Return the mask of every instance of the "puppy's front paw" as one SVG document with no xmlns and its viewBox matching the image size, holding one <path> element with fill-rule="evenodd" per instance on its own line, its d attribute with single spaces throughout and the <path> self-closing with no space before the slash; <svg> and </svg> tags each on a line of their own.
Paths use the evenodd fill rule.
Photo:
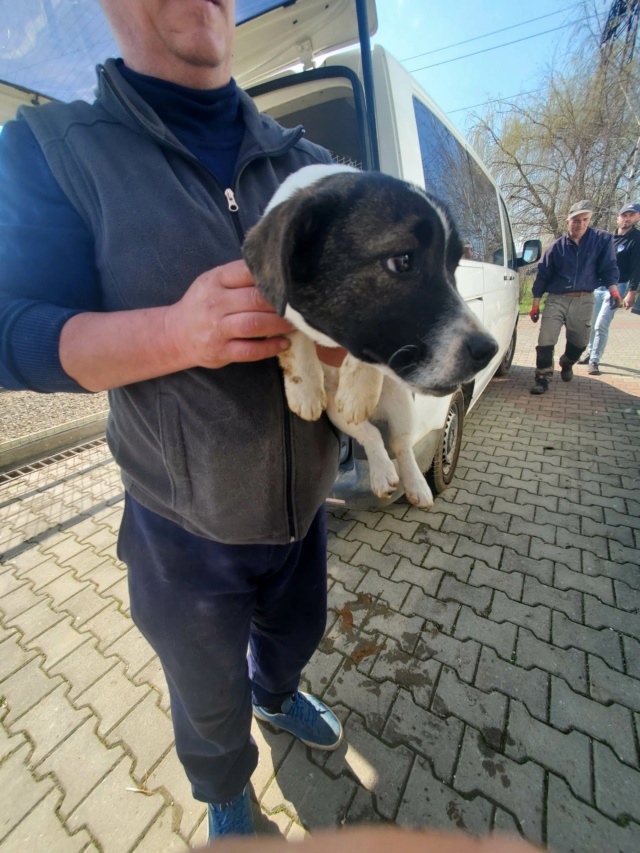
<svg viewBox="0 0 640 853">
<path fill-rule="evenodd" d="M 407 499 L 411 504 L 417 507 L 428 509 L 432 507 L 434 503 L 434 499 L 431 491 L 423 477 L 421 480 L 417 480 L 409 484 L 405 484 L 405 491 Z"/>
<path fill-rule="evenodd" d="M 377 407 L 379 396 L 356 394 L 351 392 L 351 390 L 346 393 L 339 388 L 336 394 L 335 403 L 337 409 L 349 424 L 357 425 L 366 421 L 373 415 Z"/>
<path fill-rule="evenodd" d="M 389 458 L 376 464 L 370 463 L 370 483 L 372 492 L 378 497 L 383 498 L 388 498 L 395 492 L 399 485 L 400 479 L 393 464 Z"/>
<path fill-rule="evenodd" d="M 323 387 L 300 381 L 285 380 L 285 386 L 287 401 L 290 410 L 304 420 L 309 421 L 317 421 L 327 406 L 327 398 Z"/>
</svg>

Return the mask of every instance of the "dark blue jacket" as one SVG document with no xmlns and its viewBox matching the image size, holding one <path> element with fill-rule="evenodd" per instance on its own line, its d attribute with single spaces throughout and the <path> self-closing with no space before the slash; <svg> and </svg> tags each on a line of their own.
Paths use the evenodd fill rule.
<svg viewBox="0 0 640 853">
<path fill-rule="evenodd" d="M 557 239 L 546 251 L 538 267 L 538 271 L 532 290 L 534 298 L 539 298 L 545 293 L 557 294 L 561 295 L 574 292 L 591 292 L 601 285 L 609 287 L 619 281 L 619 276 L 612 235 L 599 229 L 588 228 L 577 245 L 567 234 Z"/>
</svg>

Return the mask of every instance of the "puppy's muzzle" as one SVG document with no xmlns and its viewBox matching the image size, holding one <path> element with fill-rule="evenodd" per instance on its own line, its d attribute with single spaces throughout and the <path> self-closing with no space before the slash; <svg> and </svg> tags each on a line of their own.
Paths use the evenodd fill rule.
<svg viewBox="0 0 640 853">
<path fill-rule="evenodd" d="M 477 333 L 470 336 L 465 342 L 465 355 L 471 370 L 476 373 L 486 367 L 498 351 L 498 345 L 493 337 L 482 333 Z"/>
</svg>

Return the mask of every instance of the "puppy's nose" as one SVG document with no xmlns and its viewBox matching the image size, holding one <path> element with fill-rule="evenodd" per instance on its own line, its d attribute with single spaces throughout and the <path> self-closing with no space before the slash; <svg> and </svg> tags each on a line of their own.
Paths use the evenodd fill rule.
<svg viewBox="0 0 640 853">
<path fill-rule="evenodd" d="M 477 371 L 484 368 L 491 360 L 498 351 L 498 345 L 494 338 L 486 334 L 476 333 L 469 338 L 466 342 L 467 350 Z"/>
</svg>

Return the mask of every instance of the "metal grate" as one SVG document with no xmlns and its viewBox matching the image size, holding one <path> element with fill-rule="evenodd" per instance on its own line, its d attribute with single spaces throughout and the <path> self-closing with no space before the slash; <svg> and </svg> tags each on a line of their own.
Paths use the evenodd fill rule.
<svg viewBox="0 0 640 853">
<path fill-rule="evenodd" d="M 343 165 L 351 166 L 360 170 L 364 169 L 363 168 L 362 162 L 351 158 L 345 155 L 331 152 L 332 159 L 336 164 Z"/>
<path fill-rule="evenodd" d="M 103 437 L 74 447 L 18 468 L 5 472 L 0 473 L 0 486 L 13 482 L 21 477 L 26 476 L 47 467 L 74 457 L 89 450 L 97 448 L 106 445 L 106 438 Z"/>
</svg>

